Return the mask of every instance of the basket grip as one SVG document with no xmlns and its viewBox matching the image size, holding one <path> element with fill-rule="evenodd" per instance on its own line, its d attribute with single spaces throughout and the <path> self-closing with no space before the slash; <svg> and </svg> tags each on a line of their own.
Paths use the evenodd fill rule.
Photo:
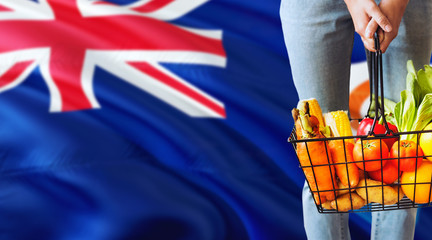
<svg viewBox="0 0 432 240">
<path fill-rule="evenodd" d="M 372 99 L 373 95 L 375 99 L 375 115 L 373 123 L 368 133 L 368 136 L 385 136 L 388 134 L 394 135 L 394 133 L 389 127 L 387 122 L 385 118 L 384 107 L 384 100 L 383 79 L 382 52 L 380 46 L 378 32 L 377 30 L 374 35 L 375 49 L 377 50 L 374 52 L 368 51 L 369 57 L 367 60 L 369 74 L 370 92 L 370 101 L 366 117 L 369 117 L 369 113 L 371 109 Z M 383 134 L 376 134 L 373 132 L 376 124 L 382 116 L 384 128 L 385 127 L 387 131 Z"/>
</svg>

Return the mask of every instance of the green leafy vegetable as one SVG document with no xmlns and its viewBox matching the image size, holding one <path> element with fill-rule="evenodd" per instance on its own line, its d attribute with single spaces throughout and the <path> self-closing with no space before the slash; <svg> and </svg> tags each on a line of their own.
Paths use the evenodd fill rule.
<svg viewBox="0 0 432 240">
<path fill-rule="evenodd" d="M 390 124 L 396 125 L 394 115 L 394 109 L 396 105 L 396 103 L 389 99 L 385 98 L 384 99 L 384 116 L 387 122 L 392 123 Z M 376 96 L 372 95 L 371 106 L 368 113 L 369 117 L 374 118 L 375 116 L 375 97 Z M 379 96 L 379 102 L 381 105 L 381 100 Z M 380 119 L 380 123 L 382 120 L 383 119 Z"/>
<path fill-rule="evenodd" d="M 395 124 L 400 132 L 419 131 L 423 129 L 432 119 L 432 67 L 427 65 L 426 65 L 416 73 L 413 63 L 411 60 L 407 62 L 407 68 L 408 72 L 406 82 L 406 90 L 402 91 L 400 101 L 394 107 Z M 402 135 L 401 140 L 415 140 L 416 134 L 410 134 L 408 135 Z"/>
<path fill-rule="evenodd" d="M 431 121 L 432 117 L 432 93 L 427 93 L 424 97 L 420 105 L 417 110 L 417 116 L 413 124 L 413 126 L 412 130 L 414 131 L 418 131 L 423 130 L 424 127 Z"/>
</svg>

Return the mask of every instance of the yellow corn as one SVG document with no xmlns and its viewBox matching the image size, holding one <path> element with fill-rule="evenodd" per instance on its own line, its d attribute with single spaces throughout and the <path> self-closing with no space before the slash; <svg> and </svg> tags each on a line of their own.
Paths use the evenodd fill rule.
<svg viewBox="0 0 432 240">
<path fill-rule="evenodd" d="M 301 100 L 309 103 L 309 114 L 314 116 L 317 117 L 317 118 L 319 122 L 319 127 L 322 128 L 326 125 L 325 124 L 323 117 L 323 114 L 320 106 L 318 102 L 315 98 L 309 98 L 311 99 Z"/>
<path fill-rule="evenodd" d="M 344 111 L 340 110 L 338 111 L 334 111 L 327 113 L 324 114 L 325 124 L 330 127 L 331 130 L 333 134 L 333 136 L 338 137 L 353 136 L 352 131 L 347 111 Z M 353 138 L 349 140 L 353 142 Z"/>
</svg>

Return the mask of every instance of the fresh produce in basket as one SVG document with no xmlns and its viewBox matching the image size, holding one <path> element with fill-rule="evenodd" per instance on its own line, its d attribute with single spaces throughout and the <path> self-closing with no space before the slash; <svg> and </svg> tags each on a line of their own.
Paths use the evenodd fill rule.
<svg viewBox="0 0 432 240">
<path fill-rule="evenodd" d="M 331 156 L 327 152 L 327 145 L 326 141 L 310 141 L 306 142 L 297 142 L 297 153 L 300 164 L 302 167 L 306 178 L 312 191 L 314 192 L 314 197 L 317 204 L 320 204 L 329 200 L 335 199 L 335 191 L 337 185 L 334 167 L 331 163 Z M 301 101 L 299 104 L 299 109 L 295 108 L 291 111 L 294 119 L 296 128 L 298 132 L 297 135 L 301 139 L 319 139 L 325 137 L 318 131 L 314 131 L 310 120 L 311 116 L 309 112 L 309 104 L 305 101 Z M 319 194 L 315 192 L 319 190 Z"/>
<path fill-rule="evenodd" d="M 429 161 L 432 161 L 432 132 L 423 132 L 425 133 L 421 133 L 419 140 L 419 144 L 422 149 L 425 156 Z M 432 123 L 430 123 L 423 129 L 427 131 L 432 130 Z"/>
<path fill-rule="evenodd" d="M 345 143 L 341 140 L 333 140 L 328 143 L 330 153 L 336 170 L 336 174 L 342 183 L 346 186 L 354 187 L 358 184 L 359 178 L 359 169 L 353 161 L 353 152 L 354 144 L 350 142 L 345 142 Z"/>
<path fill-rule="evenodd" d="M 307 99 L 299 101 L 298 106 L 298 108 L 302 107 L 299 105 L 305 104 L 303 103 L 307 102 L 309 107 L 309 112 L 310 116 L 312 116 L 316 117 L 319 123 L 319 125 L 322 129 L 325 125 L 322 110 L 317 100 L 318 99 L 313 98 Z"/>
<path fill-rule="evenodd" d="M 389 153 L 387 146 L 381 139 L 375 139 L 371 138 L 371 139 L 366 138 L 365 140 L 359 139 L 356 143 L 354 147 L 353 154 L 354 160 L 357 166 L 361 169 L 367 171 L 375 171 L 380 169 L 385 166 Z"/>
<path fill-rule="evenodd" d="M 353 139 L 346 139 L 344 140 L 331 140 L 328 145 L 331 156 L 336 170 L 336 174 L 340 180 L 342 184 L 346 186 L 355 187 L 359 180 L 359 173 L 358 168 L 353 161 L 353 147 L 354 149 Z M 336 137 L 352 136 L 352 133 L 348 116 L 346 111 L 335 111 L 324 114 L 325 125 L 330 127 L 332 135 Z"/>
<path fill-rule="evenodd" d="M 355 209 L 359 209 L 365 205 L 365 201 L 354 192 L 356 189 L 355 187 L 351 188 L 348 187 L 344 185 L 339 181 L 338 182 L 338 189 L 336 193 L 337 197 L 336 200 L 329 201 L 326 202 L 321 204 L 321 205 L 324 209 L 331 210 L 337 209 L 339 211 L 346 211 Z M 351 208 L 351 202 L 347 202 L 351 201 L 349 197 L 351 192 L 353 202 L 353 206 Z M 361 174 L 361 179 L 359 180 L 362 180 L 364 176 Z M 336 201 L 337 201 L 337 207 L 336 209 Z"/>
<path fill-rule="evenodd" d="M 424 66 L 424 70 L 422 69 L 416 72 L 412 61 L 408 61 L 407 64 L 408 76 L 407 74 L 406 90 L 402 91 L 400 101 L 395 106 L 394 110 L 396 125 L 401 132 L 416 131 L 420 131 L 424 129 L 432 119 L 432 67 L 427 65 Z M 401 136 L 401 140 L 408 140 L 417 141 L 417 134 L 405 134 Z"/>
<path fill-rule="evenodd" d="M 336 195 L 339 196 L 347 193 L 350 192 L 354 191 L 356 189 L 353 187 L 349 187 L 345 185 L 340 181 L 338 181 L 338 190 L 336 191 Z"/>
<path fill-rule="evenodd" d="M 333 201 L 328 201 L 321 204 L 321 206 L 325 209 L 331 210 L 332 209 L 331 202 Z"/>
<path fill-rule="evenodd" d="M 360 122 L 359 127 L 357 131 L 357 135 L 360 136 L 367 136 L 372 127 L 374 119 L 366 117 Z M 379 121 L 377 121 L 374 127 L 373 132 L 375 134 L 385 134 L 387 131 L 386 127 Z M 395 142 L 399 139 L 396 137 L 392 138 L 383 138 L 383 140 L 386 144 L 389 150 L 393 145 L 394 143 Z M 387 122 L 389 129 L 394 132 L 392 133 L 397 133 L 398 131 L 397 127 L 389 122 Z M 391 136 L 393 134 L 391 133 L 387 133 L 387 136 Z"/>
<path fill-rule="evenodd" d="M 381 98 L 376 100 L 385 102 L 380 106 L 372 104 L 376 95 L 371 98 L 372 102 L 369 109 L 368 116 L 361 121 L 356 135 L 363 137 L 351 138 L 352 134 L 347 111 L 336 111 L 323 114 L 317 100 L 313 98 L 300 101 L 297 107 L 292 112 L 298 141 L 293 141 L 299 161 L 316 203 L 324 209 L 332 210 L 338 212 L 344 212 L 362 208 L 365 204 L 376 203 L 384 205 L 392 205 L 399 202 L 405 195 L 413 202 L 417 204 L 426 204 L 432 201 L 432 66 L 426 66 L 416 72 L 411 60 L 407 62 L 408 73 L 406 89 L 401 92 L 401 99 L 397 104 L 390 100 Z M 380 118 L 374 123 L 374 111 L 373 106 L 378 107 Z M 403 200 L 401 207 L 416 205 Z M 374 124 L 373 135 L 369 133 Z M 329 136 L 338 138 L 330 140 Z"/>
<path fill-rule="evenodd" d="M 338 197 L 330 203 L 332 209 L 335 209 L 341 212 L 345 212 L 351 210 L 358 209 L 362 208 L 365 204 L 365 200 L 356 193 L 352 192 L 353 193 L 347 193 L 343 195 Z"/>
<path fill-rule="evenodd" d="M 411 200 L 416 203 L 421 204 L 432 202 L 431 184 L 432 176 L 432 163 L 428 161 L 424 161 L 416 171 L 407 171 L 403 172 L 400 181 L 402 185 L 402 189 L 406 196 Z"/>
<path fill-rule="evenodd" d="M 331 135 L 335 137 L 340 137 L 353 136 L 353 135 L 347 111 L 339 110 L 338 111 L 334 111 L 328 112 L 323 115 L 325 123 L 326 124 L 324 125 L 329 127 L 331 131 Z M 354 139 L 352 138 L 350 139 L 346 139 L 344 140 L 349 142 L 354 143 Z"/>
<path fill-rule="evenodd" d="M 367 203 L 372 203 L 370 202 L 379 203 L 385 205 L 391 205 L 397 203 L 404 195 L 400 188 L 396 185 L 396 186 L 383 185 L 382 182 L 369 179 L 361 180 L 357 186 L 356 191 L 358 195 L 367 201 Z M 399 188 L 399 192 L 398 189 Z"/>
<path fill-rule="evenodd" d="M 399 177 L 401 175 L 401 171 L 398 171 L 398 166 L 393 165 L 393 164 L 388 163 L 381 169 L 377 170 L 368 172 L 369 177 L 377 181 L 381 181 L 385 184 L 391 184 L 395 182 Z"/>
<path fill-rule="evenodd" d="M 422 148 L 418 144 L 413 141 L 407 140 L 400 140 L 398 145 L 396 142 L 390 150 L 390 158 L 396 158 L 389 161 L 389 162 L 398 168 L 399 166 L 400 171 L 413 171 L 421 165 L 423 161 L 423 156 L 424 156 Z"/>
</svg>

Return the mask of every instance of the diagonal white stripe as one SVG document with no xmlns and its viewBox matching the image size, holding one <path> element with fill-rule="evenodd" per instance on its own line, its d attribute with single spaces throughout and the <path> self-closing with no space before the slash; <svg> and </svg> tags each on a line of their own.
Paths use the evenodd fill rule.
<svg viewBox="0 0 432 240">
<path fill-rule="evenodd" d="M 0 54 L 0 76 L 1 76 L 17 63 L 30 60 L 34 62 L 24 71 L 13 81 L 11 83 L 0 88 L 0 92 L 6 91 L 18 85 L 27 78 L 29 74 L 33 71 L 43 58 L 46 53 L 44 49 L 32 49 L 28 50 L 24 50 L 4 53 Z"/>
<path fill-rule="evenodd" d="M 27 0 L 0 0 L 0 4 L 13 10 L 14 11 L 0 11 L 0 20 L 26 19 L 39 20 L 49 20 L 54 19 L 54 13 L 49 5 L 46 0 L 39 0 L 39 3 Z"/>
<path fill-rule="evenodd" d="M 207 59 L 204 64 L 209 65 L 225 66 L 226 58 L 215 55 L 203 53 L 191 52 L 148 51 L 137 51 L 130 54 L 122 52 L 88 51 L 86 57 L 85 69 L 83 72 L 83 86 L 88 98 L 94 107 L 99 106 L 92 87 L 92 77 L 95 65 L 99 66 L 121 78 L 133 85 L 151 94 L 193 117 L 223 117 L 211 109 L 178 91 L 162 83 L 158 80 L 138 70 L 126 63 L 127 61 L 144 62 L 148 63 L 173 78 L 177 81 L 195 91 L 222 108 L 224 107 L 223 103 L 200 90 L 161 66 L 156 62 L 175 62 L 203 64 L 203 59 Z"/>
<path fill-rule="evenodd" d="M 93 4 L 97 0 L 92 1 L 84 0 L 77 0 L 78 6 L 83 16 L 88 17 L 102 16 L 115 15 L 136 15 L 143 16 L 166 21 L 173 20 L 177 19 L 187 14 L 201 5 L 209 1 L 210 0 L 177 0 L 171 3 L 164 7 L 153 12 L 147 13 L 141 13 L 133 9 L 144 5 L 150 1 L 146 0 L 139 1 L 129 5 L 119 6 L 107 4 Z"/>
</svg>

